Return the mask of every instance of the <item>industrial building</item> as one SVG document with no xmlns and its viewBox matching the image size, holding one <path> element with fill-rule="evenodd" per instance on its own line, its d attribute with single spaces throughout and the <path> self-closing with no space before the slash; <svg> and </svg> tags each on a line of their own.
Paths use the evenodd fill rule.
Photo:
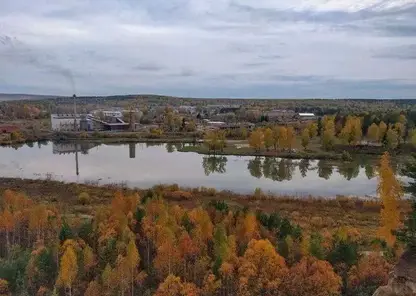
<svg viewBox="0 0 416 296">
<path fill-rule="evenodd" d="M 117 117 L 109 117 L 104 120 L 102 120 L 90 114 L 77 115 L 75 116 L 72 114 L 51 114 L 51 124 L 52 130 L 57 131 L 126 131 L 132 129 L 130 123 L 124 122 L 121 118 Z M 134 124 L 134 131 L 137 124 Z"/>
</svg>

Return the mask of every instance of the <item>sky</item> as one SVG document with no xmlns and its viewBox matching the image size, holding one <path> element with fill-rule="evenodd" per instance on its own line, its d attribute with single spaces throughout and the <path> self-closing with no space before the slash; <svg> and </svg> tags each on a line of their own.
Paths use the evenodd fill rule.
<svg viewBox="0 0 416 296">
<path fill-rule="evenodd" d="M 416 0 L 235 0 L 0 0 L 0 92 L 69 95 L 75 92 L 79 95 L 143 94 L 158 94 L 193 97 L 289 98 L 377 98 L 416 99 Z"/>
</svg>

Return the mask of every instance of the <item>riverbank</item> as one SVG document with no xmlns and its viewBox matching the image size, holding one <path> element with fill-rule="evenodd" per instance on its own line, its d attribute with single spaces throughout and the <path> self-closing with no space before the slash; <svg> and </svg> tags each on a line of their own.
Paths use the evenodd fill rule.
<svg viewBox="0 0 416 296">
<path fill-rule="evenodd" d="M 10 146 L 21 145 L 29 143 L 34 143 L 40 141 L 50 141 L 63 143 L 74 142 L 109 143 L 120 143 L 118 144 L 128 143 L 197 143 L 201 141 L 199 136 L 193 133 L 185 134 L 154 135 L 150 133 L 128 132 L 101 132 L 97 133 L 69 132 L 50 132 L 44 133 L 38 136 L 28 136 L 23 134 L 17 138 L 6 137 L 0 140 L 0 146 Z"/>
<path fill-rule="evenodd" d="M 84 214 L 89 215 L 102 205 L 110 203 L 116 192 L 122 191 L 126 194 L 138 193 L 142 198 L 148 198 L 154 196 L 158 196 L 173 204 L 178 204 L 187 208 L 191 208 L 201 205 L 206 205 L 214 201 L 225 201 L 231 208 L 240 209 L 250 209 L 254 211 L 263 211 L 267 213 L 278 212 L 284 217 L 289 218 L 304 228 L 310 231 L 320 231 L 324 229 L 333 230 L 343 225 L 356 228 L 363 237 L 375 238 L 379 223 L 379 215 L 381 206 L 379 200 L 367 200 L 356 198 L 338 197 L 330 199 L 310 196 L 302 198 L 285 195 L 280 196 L 265 194 L 260 192 L 246 195 L 239 194 L 228 191 L 218 191 L 212 188 L 181 188 L 176 185 L 158 185 L 149 189 L 129 188 L 122 184 L 116 184 L 100 186 L 96 184 L 67 183 L 51 180 L 33 180 L 14 178 L 0 178 L 0 192 L 9 189 L 25 193 L 35 201 L 53 204 L 64 211 L 73 214 Z M 89 198 L 88 203 L 81 203 L 78 198 L 81 193 L 87 193 Z M 400 205 L 401 212 L 407 212 L 409 205 L 403 200 Z"/>
<path fill-rule="evenodd" d="M 369 156 L 378 157 L 387 150 L 382 146 L 362 145 L 353 146 L 336 144 L 331 151 L 322 150 L 320 144 L 319 139 L 314 139 L 307 150 L 297 146 L 291 151 L 276 150 L 271 149 L 268 151 L 264 149 L 257 151 L 250 147 L 247 140 L 238 140 L 226 139 L 226 145 L 223 149 L 214 152 L 208 149 L 203 143 L 202 135 L 198 133 L 182 133 L 156 134 L 145 132 L 92 132 L 88 133 L 84 132 L 43 132 L 36 136 L 25 136 L 14 139 L 13 140 L 9 137 L 0 141 L 0 146 L 9 146 L 18 147 L 22 145 L 39 141 L 51 141 L 59 143 L 73 143 L 86 142 L 99 144 L 148 143 L 191 143 L 200 145 L 186 146 L 178 150 L 180 152 L 192 152 L 205 155 L 244 156 L 266 156 L 291 159 L 341 160 L 342 161 L 350 161 L 355 156 Z M 404 144 L 393 151 L 389 151 L 392 156 L 397 156 L 404 157 L 416 151 L 412 145 Z"/>
</svg>

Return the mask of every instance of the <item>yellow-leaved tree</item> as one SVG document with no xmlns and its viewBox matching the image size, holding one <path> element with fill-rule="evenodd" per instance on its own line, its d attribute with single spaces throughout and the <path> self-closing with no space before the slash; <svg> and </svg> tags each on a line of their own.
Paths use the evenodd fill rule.
<svg viewBox="0 0 416 296">
<path fill-rule="evenodd" d="M 273 146 L 273 132 L 270 128 L 266 128 L 264 131 L 263 135 L 264 137 L 264 145 L 267 151 L 269 150 L 269 148 Z"/>
<path fill-rule="evenodd" d="M 76 278 L 78 271 L 77 257 L 74 249 L 72 245 L 68 245 L 66 248 L 64 253 L 61 258 L 60 264 L 60 268 L 58 278 L 58 283 L 57 281 L 58 286 L 64 287 L 68 292 L 70 296 L 72 295 L 72 286 Z"/>
<path fill-rule="evenodd" d="M 379 125 L 379 136 L 380 140 L 383 140 L 386 134 L 387 130 L 388 126 L 387 128 L 386 122 L 385 124 L 382 120 Z"/>
<path fill-rule="evenodd" d="M 240 261 L 238 269 L 238 294 L 242 296 L 257 295 L 277 295 L 281 284 L 288 271 L 284 258 L 277 253 L 275 247 L 271 244 L 269 240 L 258 240 L 252 239 L 248 245 L 248 247 Z"/>
<path fill-rule="evenodd" d="M 379 126 L 374 123 L 372 123 L 369 127 L 367 132 L 367 136 L 370 141 L 375 142 L 379 142 L 380 138 L 380 130 Z"/>
<path fill-rule="evenodd" d="M 397 179 L 390 165 L 390 156 L 386 151 L 381 158 L 379 173 L 379 182 L 377 190 L 379 196 L 382 202 L 381 217 L 381 226 L 379 230 L 379 235 L 386 241 L 389 246 L 393 246 L 396 240 L 395 235 L 391 232 L 397 229 L 400 223 L 400 212 L 398 206 L 399 201 L 403 195 L 403 191 L 400 183 Z"/>
<path fill-rule="evenodd" d="M 256 129 L 250 134 L 249 141 L 249 145 L 253 148 L 254 148 L 256 152 L 259 152 L 263 146 L 263 134 L 261 130 L 260 129 Z"/>
<path fill-rule="evenodd" d="M 134 239 L 130 239 L 130 241 L 127 247 L 127 256 L 126 254 L 128 265 L 129 263 L 129 273 L 131 288 L 131 295 L 134 295 L 134 280 L 136 276 L 138 273 L 137 269 L 140 262 L 140 258 Z"/>
<path fill-rule="evenodd" d="M 302 147 L 306 150 L 307 147 L 309 143 L 310 139 L 310 130 L 307 128 L 303 129 L 303 130 L 301 134 L 301 141 Z"/>
</svg>

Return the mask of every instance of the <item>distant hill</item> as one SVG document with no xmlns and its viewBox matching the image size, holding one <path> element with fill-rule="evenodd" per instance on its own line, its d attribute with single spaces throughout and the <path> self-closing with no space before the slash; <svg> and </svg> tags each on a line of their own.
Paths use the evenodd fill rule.
<svg viewBox="0 0 416 296">
<path fill-rule="evenodd" d="M 60 96 L 43 95 L 23 94 L 8 94 L 0 93 L 0 101 L 6 101 L 25 100 L 36 100 L 51 99 L 59 97 Z"/>
</svg>

